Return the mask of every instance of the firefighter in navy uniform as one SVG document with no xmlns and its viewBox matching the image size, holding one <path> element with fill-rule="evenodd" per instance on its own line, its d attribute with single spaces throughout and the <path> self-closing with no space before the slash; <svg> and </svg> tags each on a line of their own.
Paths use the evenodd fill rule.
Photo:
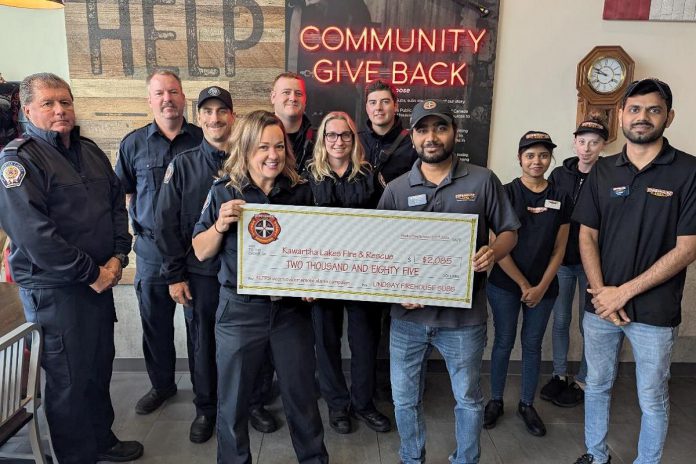
<svg viewBox="0 0 696 464">
<path fill-rule="evenodd" d="M 20 89 L 23 111 L 29 121 L 25 136 L 10 143 L 0 155 L 0 223 L 12 240 L 10 261 L 13 276 L 19 286 L 26 319 L 39 324 L 43 329 L 44 345 L 41 362 L 46 374 L 44 402 L 54 450 L 61 464 L 92 464 L 98 461 L 129 461 L 142 456 L 143 448 L 139 442 L 120 442 L 111 430 L 114 414 L 109 391 L 114 355 L 114 323 L 116 319 L 112 288 L 119 281 L 131 247 L 123 191 L 107 157 L 93 142 L 80 136 L 76 126 L 72 95 L 68 83 L 53 74 L 40 73 L 25 77 Z"/>
<path fill-rule="evenodd" d="M 398 108 L 396 97 L 396 91 L 393 85 L 385 81 L 377 80 L 367 85 L 365 92 L 365 107 L 368 118 L 365 129 L 359 132 L 359 137 L 365 151 L 365 156 L 375 171 L 379 173 L 384 186 L 391 181 L 405 173 L 410 171 L 418 156 L 416 151 L 411 142 L 408 131 L 397 114 Z"/>
<path fill-rule="evenodd" d="M 312 159 L 315 142 L 315 131 L 305 113 L 307 99 L 304 79 L 297 74 L 290 72 L 285 72 L 278 75 L 274 80 L 270 98 L 274 109 L 274 113 L 283 123 L 288 135 L 296 161 L 296 167 L 298 174 L 302 175 L 306 170 L 307 165 Z"/>
<path fill-rule="evenodd" d="M 204 133 L 204 139 L 198 147 L 187 150 L 175 156 L 166 170 L 155 213 L 155 240 L 163 258 L 161 276 L 169 286 L 169 292 L 175 302 L 184 306 L 188 335 L 189 360 L 196 410 L 196 417 L 190 428 L 190 440 L 195 443 L 203 443 L 211 437 L 214 429 L 217 405 L 214 328 L 214 316 L 218 301 L 219 287 L 216 276 L 219 270 L 219 259 L 199 262 L 191 250 L 192 233 L 209 190 L 227 156 L 225 149 L 235 119 L 231 96 L 227 90 L 214 86 L 203 89 L 198 98 L 198 121 Z"/>
<path fill-rule="evenodd" d="M 155 242 L 155 210 L 160 189 L 166 169 L 176 154 L 197 146 L 202 142 L 202 130 L 184 119 L 185 98 L 179 77 L 171 71 L 156 71 L 147 78 L 148 92 L 148 103 L 154 114 L 153 122 L 126 135 L 121 143 L 115 170 L 129 198 L 129 210 L 136 239 L 134 246 L 137 260 L 135 286 L 143 329 L 143 349 L 146 366 L 152 387 L 137 403 L 135 409 L 137 414 L 148 414 L 159 408 L 165 400 L 176 393 L 175 375 L 174 318 L 175 302 L 169 292 L 169 285 L 160 275 L 162 256 Z"/>
</svg>

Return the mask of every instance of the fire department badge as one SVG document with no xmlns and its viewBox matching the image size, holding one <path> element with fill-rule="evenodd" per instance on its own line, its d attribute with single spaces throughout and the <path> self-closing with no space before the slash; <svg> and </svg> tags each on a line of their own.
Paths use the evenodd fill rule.
<svg viewBox="0 0 696 464">
<path fill-rule="evenodd" d="M 437 105 L 438 104 L 434 101 L 431 100 L 424 102 L 423 107 L 424 109 L 429 110 L 430 110 L 436 107 Z"/>
<path fill-rule="evenodd" d="M 6 161 L 0 168 L 0 180 L 5 188 L 11 188 L 20 186 L 26 174 L 26 170 L 23 165 L 15 161 Z"/>
<path fill-rule="evenodd" d="M 248 226 L 248 230 L 252 238 L 259 243 L 265 245 L 271 243 L 277 239 L 281 231 L 280 225 L 276 217 L 267 213 L 260 213 L 253 216 Z"/>
</svg>

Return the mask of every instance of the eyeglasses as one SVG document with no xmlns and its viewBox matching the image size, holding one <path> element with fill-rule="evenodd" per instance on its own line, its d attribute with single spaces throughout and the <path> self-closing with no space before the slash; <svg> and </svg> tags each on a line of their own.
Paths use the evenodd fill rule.
<svg viewBox="0 0 696 464">
<path fill-rule="evenodd" d="M 353 133 L 349 131 L 346 131 L 339 134 L 339 133 L 332 132 L 328 132 L 324 134 L 325 139 L 329 141 L 330 142 L 336 142 L 339 136 L 343 142 L 349 142 L 353 140 Z"/>
</svg>

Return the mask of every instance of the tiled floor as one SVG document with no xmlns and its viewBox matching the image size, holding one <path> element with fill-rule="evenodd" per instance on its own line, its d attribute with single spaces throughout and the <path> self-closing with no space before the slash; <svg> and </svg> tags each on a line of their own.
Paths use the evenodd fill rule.
<svg viewBox="0 0 696 464">
<path fill-rule="evenodd" d="M 112 384 L 112 394 L 116 417 L 114 430 L 120 439 L 137 439 L 145 444 L 145 455 L 137 463 L 180 464 L 214 463 L 216 452 L 215 439 L 201 445 L 192 444 L 188 439 L 188 429 L 193 416 L 192 393 L 188 375 L 179 375 L 179 393 L 161 409 L 148 416 L 137 416 L 133 409 L 135 401 L 150 387 L 146 375 L 139 373 L 115 373 Z M 547 425 L 547 437 L 537 438 L 527 434 L 515 412 L 519 391 L 519 376 L 510 376 L 506 392 L 506 413 L 495 429 L 482 432 L 482 463 L 491 464 L 571 464 L 583 451 L 583 408 L 561 409 L 543 401 L 537 401 L 537 409 Z M 671 421 L 663 460 L 664 464 L 694 464 L 694 441 L 696 437 L 696 377 L 678 377 L 671 381 Z M 394 464 L 398 462 L 398 435 L 395 431 L 379 435 L 357 422 L 355 432 L 349 435 L 339 435 L 327 428 L 324 438 L 333 464 Z M 429 463 L 445 464 L 454 444 L 453 403 L 447 374 L 429 374 L 425 400 L 426 423 L 428 428 L 427 449 Z M 634 460 L 640 417 L 633 377 L 618 378 L 614 394 L 609 441 L 614 464 L 630 464 Z M 254 462 L 262 464 L 287 464 L 295 462 L 287 427 L 284 423 L 276 433 L 263 435 L 251 429 L 251 445 L 254 452 Z M 29 450 L 26 432 L 7 443 L 0 451 Z M 270 408 L 278 417 L 282 417 L 282 407 L 278 399 Z M 393 417 L 393 410 L 388 404 L 378 404 L 381 410 Z M 483 379 L 484 394 L 490 391 L 488 376 Z M 327 414 L 324 402 L 319 405 L 325 420 Z"/>
</svg>

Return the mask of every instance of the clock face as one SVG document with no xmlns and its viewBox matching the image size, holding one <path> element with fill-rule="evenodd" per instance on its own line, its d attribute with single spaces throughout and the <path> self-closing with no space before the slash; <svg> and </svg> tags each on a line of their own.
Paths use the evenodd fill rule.
<svg viewBox="0 0 696 464">
<path fill-rule="evenodd" d="M 626 75 L 626 69 L 623 63 L 617 59 L 612 57 L 600 57 L 593 62 L 588 74 L 588 81 L 593 90 L 598 93 L 605 94 L 613 93 L 621 87 Z"/>
</svg>

